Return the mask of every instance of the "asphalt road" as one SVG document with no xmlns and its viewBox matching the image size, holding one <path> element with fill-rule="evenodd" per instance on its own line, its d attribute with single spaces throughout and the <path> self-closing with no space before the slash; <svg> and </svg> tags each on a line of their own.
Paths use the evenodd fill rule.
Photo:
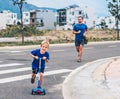
<svg viewBox="0 0 120 99">
<path fill-rule="evenodd" d="M 65 79 L 69 74 L 71 72 L 78 67 L 83 65 L 84 64 L 98 59 L 112 57 L 116 56 L 120 56 L 120 42 L 114 43 L 115 43 L 89 44 L 84 47 L 83 58 L 81 63 L 79 63 L 76 61 L 77 57 L 77 54 L 75 48 L 73 44 L 60 46 L 59 45 L 50 47 L 49 51 L 50 53 L 50 61 L 45 65 L 47 66 L 45 72 L 43 88 L 47 89 L 46 90 L 46 94 L 45 96 L 41 96 L 31 95 L 31 89 L 36 87 L 37 85 L 37 78 L 35 84 L 31 84 L 30 82 L 31 68 L 31 64 L 32 60 L 30 56 L 29 55 L 30 51 L 34 49 L 35 48 L 27 48 L 25 49 L 20 47 L 20 49 L 0 49 L 0 99 L 39 99 L 37 98 L 44 99 L 63 99 L 62 94 L 62 84 Z"/>
</svg>

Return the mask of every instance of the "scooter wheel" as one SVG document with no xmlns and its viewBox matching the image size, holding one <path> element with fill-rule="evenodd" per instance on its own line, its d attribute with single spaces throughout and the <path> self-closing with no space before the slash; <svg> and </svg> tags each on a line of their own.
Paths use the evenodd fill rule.
<svg viewBox="0 0 120 99">
<path fill-rule="evenodd" d="M 45 90 L 43 91 L 44 95 L 46 95 L 46 91 Z"/>
</svg>

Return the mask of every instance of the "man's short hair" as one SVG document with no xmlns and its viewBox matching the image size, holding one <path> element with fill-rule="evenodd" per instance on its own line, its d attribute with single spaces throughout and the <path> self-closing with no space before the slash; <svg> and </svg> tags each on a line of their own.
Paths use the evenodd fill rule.
<svg viewBox="0 0 120 99">
<path fill-rule="evenodd" d="M 78 16 L 78 18 L 82 18 L 83 20 L 83 16 Z"/>
</svg>

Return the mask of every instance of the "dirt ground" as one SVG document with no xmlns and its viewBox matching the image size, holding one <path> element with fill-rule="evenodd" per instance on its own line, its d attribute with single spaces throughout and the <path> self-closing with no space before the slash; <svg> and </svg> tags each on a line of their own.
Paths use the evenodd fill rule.
<svg viewBox="0 0 120 99">
<path fill-rule="evenodd" d="M 113 30 L 88 30 L 88 35 L 87 36 L 89 40 L 99 40 L 97 41 L 102 40 L 114 40 L 116 36 L 116 32 Z M 74 39 L 74 33 L 73 35 L 72 31 L 68 31 L 62 30 L 60 31 L 51 31 L 47 32 L 44 36 L 46 36 L 47 39 L 51 40 L 55 40 L 59 39 L 62 40 L 66 40 L 73 41 Z"/>
</svg>

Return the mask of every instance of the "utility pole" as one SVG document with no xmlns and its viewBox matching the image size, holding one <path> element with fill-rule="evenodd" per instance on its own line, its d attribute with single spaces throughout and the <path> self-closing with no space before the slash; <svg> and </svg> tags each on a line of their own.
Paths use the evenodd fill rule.
<svg viewBox="0 0 120 99">
<path fill-rule="evenodd" d="M 120 9 L 119 0 L 117 0 L 117 14 L 116 21 L 117 33 L 117 40 L 119 40 L 119 11 Z"/>
<path fill-rule="evenodd" d="M 25 0 L 11 0 L 13 1 L 13 5 L 18 5 L 20 12 L 20 16 L 21 24 L 20 25 L 22 37 L 22 44 L 24 44 L 24 37 L 23 24 L 23 14 L 22 7 L 23 9 L 23 4 L 26 3 Z"/>
</svg>

